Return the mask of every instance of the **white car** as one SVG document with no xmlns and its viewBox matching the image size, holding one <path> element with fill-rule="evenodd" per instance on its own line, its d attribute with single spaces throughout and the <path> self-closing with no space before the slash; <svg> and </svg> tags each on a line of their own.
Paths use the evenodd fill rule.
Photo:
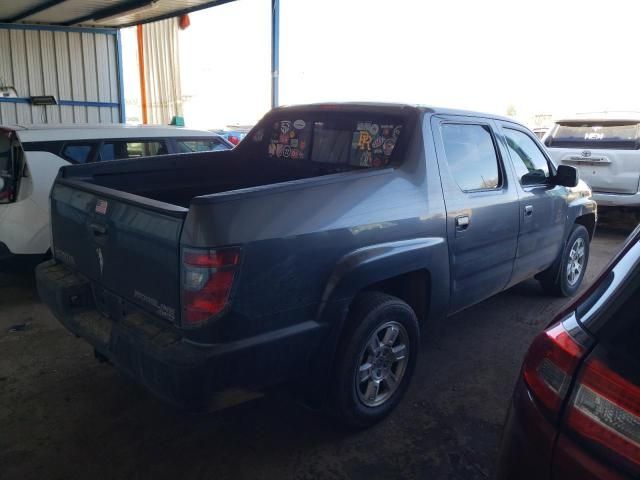
<svg viewBox="0 0 640 480">
<path fill-rule="evenodd" d="M 186 153 L 204 151 L 229 150 L 234 146 L 223 138 L 211 132 L 164 126 L 87 125 L 73 126 L 34 125 L 30 126 L 0 126 L 0 260 L 19 255 L 42 255 L 48 252 L 50 245 L 49 212 L 49 192 L 60 167 L 65 165 L 177 153 Z"/>
<path fill-rule="evenodd" d="M 543 141 L 554 160 L 559 164 L 573 165 L 579 169 L 580 177 L 593 189 L 593 197 L 600 206 L 631 207 L 640 207 L 640 114 L 607 115 L 603 114 L 595 118 L 570 118 L 557 121 L 545 137 Z"/>
</svg>

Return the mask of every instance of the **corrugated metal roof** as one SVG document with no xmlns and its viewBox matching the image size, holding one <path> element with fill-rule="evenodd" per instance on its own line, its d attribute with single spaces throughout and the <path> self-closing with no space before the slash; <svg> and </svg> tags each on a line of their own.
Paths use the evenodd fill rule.
<svg viewBox="0 0 640 480">
<path fill-rule="evenodd" d="M 1 22 L 75 26 L 112 27 L 121 28 L 141 23 L 145 23 L 175 16 L 206 8 L 228 3 L 235 0 L 82 0 L 22 0 L 18 2 L 3 2 Z"/>
</svg>

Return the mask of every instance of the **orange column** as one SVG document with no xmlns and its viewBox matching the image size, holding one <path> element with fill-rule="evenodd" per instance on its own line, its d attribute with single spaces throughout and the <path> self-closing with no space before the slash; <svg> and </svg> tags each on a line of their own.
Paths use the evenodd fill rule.
<svg viewBox="0 0 640 480">
<path fill-rule="evenodd" d="M 139 24 L 137 27 L 137 40 L 138 48 L 139 70 L 141 100 L 142 120 L 143 124 L 147 124 L 148 122 L 147 106 L 146 89 L 146 84 L 144 62 L 143 33 L 143 26 Z"/>
</svg>

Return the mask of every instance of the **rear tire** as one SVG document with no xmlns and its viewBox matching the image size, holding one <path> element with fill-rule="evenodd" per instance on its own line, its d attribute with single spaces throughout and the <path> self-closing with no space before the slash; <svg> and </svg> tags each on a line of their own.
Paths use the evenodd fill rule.
<svg viewBox="0 0 640 480">
<path fill-rule="evenodd" d="M 560 259 L 554 263 L 551 267 L 540 274 L 539 279 L 545 293 L 555 296 L 564 297 L 572 296 L 579 289 L 585 274 L 588 263 L 589 253 L 589 235 L 587 229 L 582 225 L 575 224 L 567 240 Z"/>
<path fill-rule="evenodd" d="M 403 397 L 409 385 L 416 363 L 419 347 L 420 332 L 416 316 L 412 308 L 405 302 L 395 297 L 379 292 L 364 292 L 357 297 L 352 304 L 345 333 L 337 354 L 334 375 L 332 398 L 333 413 L 346 425 L 353 428 L 366 428 L 380 421 L 396 407 Z"/>
</svg>

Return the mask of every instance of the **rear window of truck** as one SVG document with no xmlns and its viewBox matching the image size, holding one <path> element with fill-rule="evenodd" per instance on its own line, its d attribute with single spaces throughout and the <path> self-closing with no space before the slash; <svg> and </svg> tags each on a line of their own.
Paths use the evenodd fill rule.
<svg viewBox="0 0 640 480">
<path fill-rule="evenodd" d="M 303 162 L 321 163 L 354 168 L 375 168 L 384 167 L 390 164 L 404 125 L 401 119 L 374 115 L 349 118 L 340 117 L 328 118 L 303 118 L 295 117 L 279 119 L 271 122 L 267 128 L 259 128 L 252 136 L 252 140 L 262 145 L 264 149 L 263 153 L 269 159 L 288 159 Z"/>
<path fill-rule="evenodd" d="M 560 122 L 553 128 L 545 143 L 548 147 L 569 148 L 640 149 L 640 143 L 639 122 Z"/>
</svg>

